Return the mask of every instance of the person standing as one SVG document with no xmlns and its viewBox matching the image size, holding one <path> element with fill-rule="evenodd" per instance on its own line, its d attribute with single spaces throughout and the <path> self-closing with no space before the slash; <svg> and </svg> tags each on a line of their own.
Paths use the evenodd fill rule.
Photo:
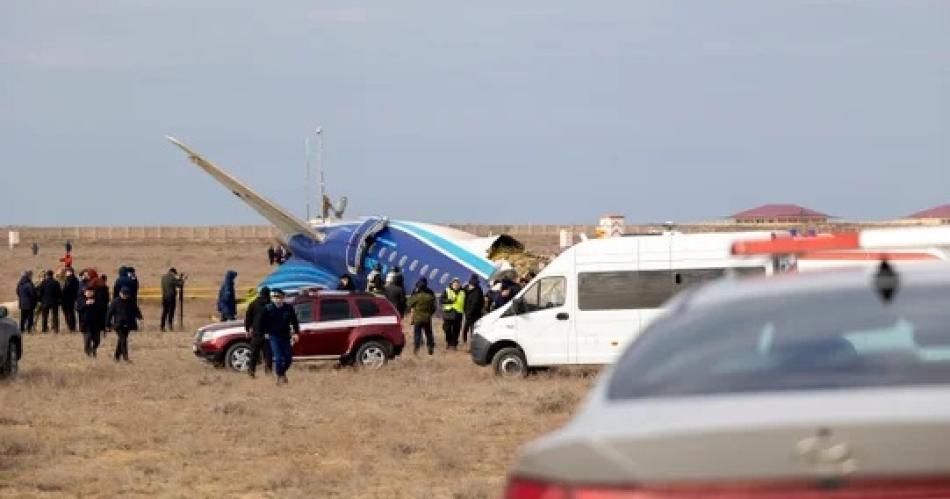
<svg viewBox="0 0 950 499">
<path fill-rule="evenodd" d="M 273 245 L 270 245 L 267 251 L 268 261 L 269 261 L 269 265 L 272 266 L 276 263 L 277 257 L 277 253 Z"/>
<path fill-rule="evenodd" d="M 355 285 L 350 275 L 348 274 L 342 274 L 339 278 L 337 289 L 339 291 L 355 291 L 356 289 Z"/>
<path fill-rule="evenodd" d="M 401 286 L 398 286 L 395 281 L 395 276 L 392 274 L 387 274 L 387 281 L 384 290 L 384 295 L 396 309 L 399 314 L 400 318 L 405 317 L 406 307 L 406 297 L 404 291 Z"/>
<path fill-rule="evenodd" d="M 38 290 L 39 295 L 42 320 L 42 332 L 46 334 L 49 330 L 50 315 L 52 314 L 52 329 L 57 335 L 59 332 L 59 307 L 62 303 L 62 289 L 58 281 L 55 280 L 53 271 L 47 270 Z"/>
<path fill-rule="evenodd" d="M 162 308 L 160 324 L 160 331 L 166 332 L 166 322 L 168 331 L 174 330 L 174 319 L 177 303 L 178 295 L 184 284 L 184 278 L 178 274 L 176 269 L 173 267 L 161 278 L 162 299 Z"/>
<path fill-rule="evenodd" d="M 228 321 L 236 319 L 236 302 L 235 279 L 238 274 L 233 270 L 228 270 L 225 275 L 224 280 L 219 290 L 217 304 L 217 311 L 219 312 L 222 322 Z"/>
<path fill-rule="evenodd" d="M 293 307 L 284 301 L 285 295 L 281 289 L 273 289 L 271 293 L 272 302 L 265 306 L 262 321 L 262 330 L 267 336 L 273 356 L 273 369 L 276 376 L 278 385 L 289 383 L 286 374 L 292 363 L 292 345 L 298 341 L 300 328 L 297 316 Z"/>
<path fill-rule="evenodd" d="M 27 270 L 22 275 L 17 285 L 16 290 L 20 312 L 20 333 L 32 333 L 34 328 L 34 312 L 37 302 L 37 291 L 32 281 L 33 273 L 31 270 Z"/>
<path fill-rule="evenodd" d="M 266 335 L 262 328 L 262 321 L 266 306 L 271 303 L 270 298 L 270 289 L 265 286 L 260 289 L 258 297 L 249 305 L 246 313 L 244 325 L 246 333 L 250 341 L 251 354 L 250 355 L 250 363 L 248 367 L 248 375 L 253 379 L 256 375 L 256 367 L 262 355 L 264 360 L 265 373 L 270 373 L 272 370 L 272 355 Z"/>
<path fill-rule="evenodd" d="M 102 294 L 97 292 L 97 286 L 101 286 L 101 282 L 96 282 L 88 285 L 83 291 L 83 295 L 78 311 L 81 318 L 82 329 L 84 348 L 84 353 L 88 356 L 93 358 L 97 356 L 97 350 L 100 344 L 101 338 L 101 333 L 105 325 L 108 308 L 108 304 L 101 300 Z"/>
<path fill-rule="evenodd" d="M 445 336 L 447 350 L 457 350 L 458 343 L 464 309 L 465 293 L 461 289 L 460 279 L 454 277 L 449 286 L 443 292 L 440 298 L 442 304 L 443 318 L 443 329 Z"/>
<path fill-rule="evenodd" d="M 66 267 L 64 281 L 62 289 L 62 310 L 67 327 L 70 332 L 77 332 L 76 321 L 76 310 L 75 305 L 79 299 L 80 295 L 80 283 L 75 274 L 74 269 L 70 267 Z"/>
<path fill-rule="evenodd" d="M 485 303 L 484 295 L 480 285 L 478 276 L 473 274 L 470 278 L 464 290 L 464 325 L 462 329 L 462 340 L 463 344 L 467 344 L 469 334 L 473 332 L 474 324 L 481 318 Z"/>
<path fill-rule="evenodd" d="M 128 277 L 130 281 L 129 289 L 130 293 L 130 297 L 137 306 L 138 301 L 138 297 L 139 287 L 140 284 L 137 278 L 136 269 L 133 267 L 128 267 Z"/>
<path fill-rule="evenodd" d="M 129 275 L 129 268 L 125 266 L 121 266 L 118 270 L 118 276 L 114 283 L 112 290 L 112 297 L 119 297 L 119 291 L 124 287 L 131 291 L 133 283 Z"/>
<path fill-rule="evenodd" d="M 377 263 L 374 266 L 372 271 L 368 274 L 367 279 L 366 291 L 375 294 L 380 294 L 383 290 L 383 277 L 381 264 Z"/>
<path fill-rule="evenodd" d="M 116 362 L 123 360 L 130 363 L 128 348 L 128 337 L 131 331 L 138 329 L 138 321 L 144 321 L 143 317 L 139 308 L 135 302 L 131 299 L 131 293 L 128 288 L 124 287 L 119 290 L 119 294 L 111 303 L 108 307 L 106 321 L 113 329 L 116 333 L 117 338 L 114 358 Z"/>
<path fill-rule="evenodd" d="M 38 244 L 34 241 L 31 246 L 31 250 L 32 254 L 34 257 L 38 255 L 39 249 L 39 248 Z"/>
<path fill-rule="evenodd" d="M 424 333 L 429 356 L 434 354 L 435 342 L 432 329 L 432 317 L 436 310 L 436 306 L 434 293 L 429 289 L 425 278 L 421 278 L 416 284 L 412 293 L 407 301 L 407 306 L 412 312 L 412 316 L 411 320 L 413 328 L 414 349 L 412 353 L 417 354 L 422 344 L 422 337 Z"/>
</svg>

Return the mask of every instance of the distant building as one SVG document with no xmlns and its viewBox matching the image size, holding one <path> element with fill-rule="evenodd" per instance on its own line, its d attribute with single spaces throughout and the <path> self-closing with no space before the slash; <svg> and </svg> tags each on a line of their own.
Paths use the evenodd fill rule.
<svg viewBox="0 0 950 499">
<path fill-rule="evenodd" d="M 828 223 L 829 215 L 793 204 L 769 204 L 737 213 L 732 216 L 736 223 L 743 224 L 821 224 Z"/>
<path fill-rule="evenodd" d="M 915 213 L 906 218 L 926 223 L 935 224 L 950 224 L 950 204 L 945 204 L 940 206 L 939 206 Z"/>
</svg>

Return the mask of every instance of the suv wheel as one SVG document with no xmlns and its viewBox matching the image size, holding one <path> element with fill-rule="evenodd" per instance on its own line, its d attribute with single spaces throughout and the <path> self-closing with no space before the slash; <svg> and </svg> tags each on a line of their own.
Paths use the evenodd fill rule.
<svg viewBox="0 0 950 499">
<path fill-rule="evenodd" d="M 493 356 L 492 363 L 493 368 L 496 375 L 506 377 L 526 377 L 529 372 L 526 360 L 523 353 L 519 348 L 512 347 L 508 347 L 500 350 Z"/>
<path fill-rule="evenodd" d="M 375 369 L 379 369 L 387 363 L 389 349 L 387 345 L 379 341 L 368 341 L 360 346 L 356 352 L 354 365 L 359 368 Z"/>
<path fill-rule="evenodd" d="M 249 368 L 251 357 L 251 348 L 249 344 L 244 342 L 237 342 L 229 347 L 225 355 L 225 365 L 234 371 L 239 372 L 246 372 Z"/>
<path fill-rule="evenodd" d="M 18 362 L 20 356 L 17 343 L 11 341 L 7 349 L 7 357 L 4 361 L 3 365 L 0 365 L 0 378 L 7 378 L 11 379 L 16 377 L 18 370 Z"/>
</svg>

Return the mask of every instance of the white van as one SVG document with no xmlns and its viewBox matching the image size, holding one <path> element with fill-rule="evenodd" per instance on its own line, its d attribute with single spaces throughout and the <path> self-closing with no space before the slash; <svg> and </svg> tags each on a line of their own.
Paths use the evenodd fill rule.
<svg viewBox="0 0 950 499">
<path fill-rule="evenodd" d="M 473 361 L 479 365 L 492 365 L 497 375 L 526 375 L 529 368 L 558 365 L 611 363 L 653 318 L 660 313 L 660 306 L 680 290 L 728 274 L 772 274 L 773 260 L 768 256 L 736 258 L 731 255 L 731 243 L 743 239 L 767 239 L 771 232 L 682 234 L 673 231 L 661 234 L 590 240 L 571 247 L 554 260 L 510 302 L 482 318 L 474 327 L 471 349 Z"/>
</svg>

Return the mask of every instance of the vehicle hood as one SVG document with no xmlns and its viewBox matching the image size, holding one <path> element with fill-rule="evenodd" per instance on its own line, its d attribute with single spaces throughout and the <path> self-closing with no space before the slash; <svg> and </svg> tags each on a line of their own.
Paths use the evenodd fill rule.
<svg viewBox="0 0 950 499">
<path fill-rule="evenodd" d="M 496 309 L 480 318 L 477 324 L 479 328 L 489 328 L 500 319 L 505 312 L 511 305 L 512 301 L 509 302 L 500 308 Z"/>
<path fill-rule="evenodd" d="M 226 329 L 231 329 L 237 327 L 243 328 L 244 324 L 243 320 L 231 320 L 233 321 L 218 322 L 206 325 L 206 326 L 201 327 L 196 331 L 199 333 L 220 331 Z"/>
</svg>

